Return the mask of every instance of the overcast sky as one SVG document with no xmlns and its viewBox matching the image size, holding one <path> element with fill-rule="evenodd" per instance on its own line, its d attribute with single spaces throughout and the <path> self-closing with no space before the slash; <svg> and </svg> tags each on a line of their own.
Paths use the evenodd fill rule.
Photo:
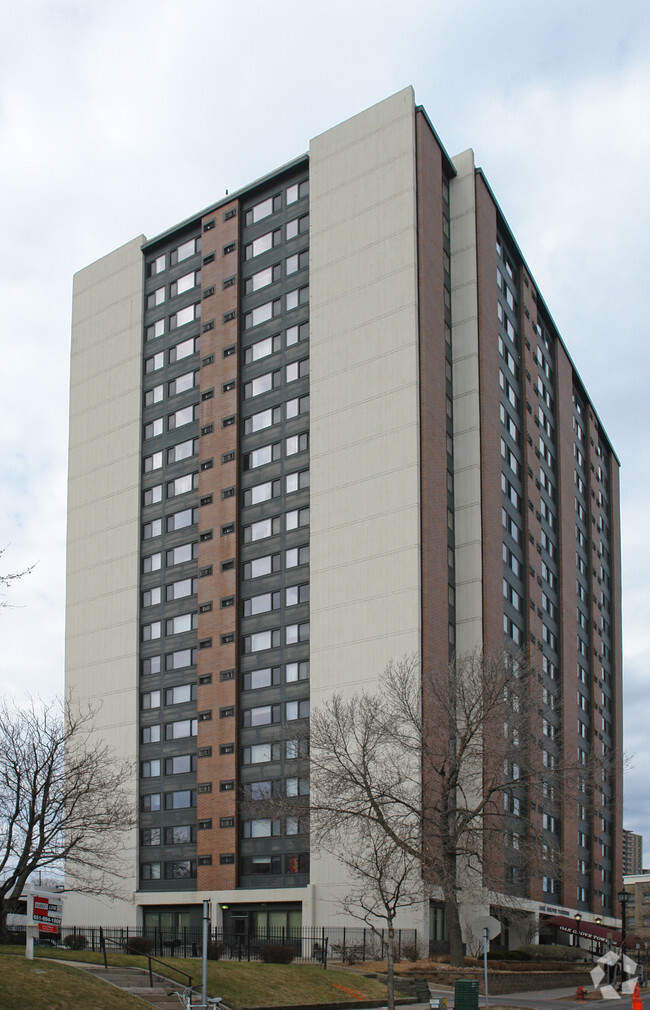
<svg viewBox="0 0 650 1010">
<path fill-rule="evenodd" d="M 26 690 L 48 697 L 63 689 L 65 503 L 71 286 L 73 272 L 142 232 L 150 237 L 307 150 L 310 138 L 411 83 L 451 155 L 473 146 L 622 463 L 623 617 L 626 751 L 633 762 L 626 781 L 625 826 L 645 835 L 650 866 L 650 617 L 649 328 L 650 3 L 641 0 L 598 6 L 591 0 L 503 0 L 498 5 L 479 0 L 327 0 L 252 0 L 238 4 L 216 0 L 59 0 L 25 0 L 4 6 L 0 39 L 1 404 L 0 456 L 0 572 L 19 570 L 35 562 L 37 568 L 9 592 L 16 609 L 0 611 L 0 690 L 21 698 Z"/>
</svg>

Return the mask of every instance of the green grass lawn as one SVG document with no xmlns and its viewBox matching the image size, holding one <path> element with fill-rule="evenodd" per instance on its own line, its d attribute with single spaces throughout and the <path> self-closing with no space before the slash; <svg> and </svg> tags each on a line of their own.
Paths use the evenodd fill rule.
<svg viewBox="0 0 650 1010">
<path fill-rule="evenodd" d="M 208 994 L 220 997 L 235 1010 L 265 1006 L 287 1007 L 318 1003 L 354 1003 L 358 999 L 385 999 L 386 989 L 381 982 L 339 969 L 323 970 L 321 966 L 296 964 L 284 965 L 265 964 L 260 962 L 208 961 Z M 24 948 L 17 946 L 0 947 L 3 980 L 7 961 L 28 982 L 35 979 L 43 981 L 47 976 L 34 974 L 34 969 L 44 969 L 53 975 L 57 969 L 65 974 L 64 985 L 74 986 L 77 978 L 80 985 L 94 984 L 103 992 L 102 984 L 75 971 L 43 960 L 50 957 L 62 962 L 73 960 L 103 964 L 103 956 L 99 953 L 71 951 L 36 947 L 34 962 L 26 962 L 23 957 L 2 957 L 1 952 L 24 955 Z M 41 1010 L 98 1010 L 142 1007 L 141 1003 L 124 996 L 128 1002 L 118 1002 L 113 988 L 102 1003 L 68 988 L 64 1001 L 56 1002 L 46 986 L 44 1003 L 30 996 L 29 1001 L 2 1003 L 3 1010 L 26 1010 L 36 1005 Z M 201 960 L 168 957 L 164 959 L 192 976 L 192 984 L 201 984 Z M 109 955 L 109 965 L 146 967 L 147 958 L 114 953 Z M 183 980 L 170 971 L 168 977 L 177 981 Z M 161 972 L 165 970 L 154 962 L 153 967 Z M 27 988 L 22 990 L 23 1001 L 29 992 Z"/>
<path fill-rule="evenodd" d="M 145 1005 L 139 1000 L 71 967 L 61 964 L 46 962 L 39 958 L 29 961 L 22 957 L 11 956 L 0 953 L 0 1004 L 4 1010 L 77 1010 L 143 1010 Z"/>
</svg>

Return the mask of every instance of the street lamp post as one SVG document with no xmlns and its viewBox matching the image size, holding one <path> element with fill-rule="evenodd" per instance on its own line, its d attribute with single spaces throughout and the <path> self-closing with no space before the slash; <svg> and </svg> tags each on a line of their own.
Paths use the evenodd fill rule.
<svg viewBox="0 0 650 1010">
<path fill-rule="evenodd" d="M 598 926 L 602 924 L 602 917 L 598 916 L 595 918 L 595 922 Z M 594 939 L 592 935 L 592 948 L 591 952 L 593 958 L 594 950 Z M 600 940 L 597 943 L 597 951 L 600 952 Z"/>
<path fill-rule="evenodd" d="M 621 949 L 621 981 L 623 982 L 626 973 L 625 964 L 625 960 L 626 956 L 625 952 L 626 942 L 626 906 L 630 896 L 623 886 L 623 890 L 619 891 L 617 897 L 621 906 L 622 916 Z"/>
<path fill-rule="evenodd" d="M 576 921 L 577 929 L 576 944 L 579 949 L 580 947 L 580 924 L 582 917 L 581 913 L 575 913 L 574 918 Z"/>
</svg>

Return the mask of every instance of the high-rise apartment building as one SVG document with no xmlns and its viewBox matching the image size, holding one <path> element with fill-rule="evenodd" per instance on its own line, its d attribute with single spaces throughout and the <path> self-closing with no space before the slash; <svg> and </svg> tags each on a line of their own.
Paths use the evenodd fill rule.
<svg viewBox="0 0 650 1010">
<path fill-rule="evenodd" d="M 132 899 L 105 907 L 79 897 L 76 921 L 170 924 L 194 921 L 206 896 L 235 927 L 342 923 L 334 900 L 346 884 L 336 859 L 310 850 L 307 817 L 254 817 L 249 798 L 309 795 L 309 760 L 298 728 L 333 691 L 372 690 L 388 661 L 416 651 L 427 666 L 443 667 L 454 652 L 515 646 L 529 651 L 533 676 L 529 753 L 542 771 L 566 758 L 585 767 L 578 796 L 549 788 L 542 805 L 513 792 L 503 877 L 531 915 L 565 909 L 612 917 L 621 876 L 621 774 L 618 765 L 594 775 L 591 755 L 613 757 L 621 743 L 619 463 L 518 246 L 471 150 L 451 160 L 409 88 L 309 142 L 309 153 L 148 241 L 142 235 L 76 274 L 73 306 L 67 608 L 67 686 L 80 700 L 101 701 L 97 733 L 135 764 L 131 787 L 140 822 L 123 857 Z M 544 832 L 548 851 L 564 851 L 563 877 L 522 867 L 517 842 L 532 825 Z M 432 936 L 441 928 L 440 908 L 433 901 Z M 516 763 L 519 741 L 508 742 Z"/>
<path fill-rule="evenodd" d="M 643 873 L 643 840 L 642 836 L 624 828 L 623 830 L 623 873 L 626 875 L 637 875 Z"/>
</svg>

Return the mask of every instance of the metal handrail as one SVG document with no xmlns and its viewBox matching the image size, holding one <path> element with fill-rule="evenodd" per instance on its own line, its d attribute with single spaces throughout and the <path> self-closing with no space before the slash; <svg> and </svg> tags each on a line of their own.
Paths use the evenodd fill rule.
<svg viewBox="0 0 650 1010">
<path fill-rule="evenodd" d="M 151 965 L 152 961 L 176 972 L 188 980 L 188 986 L 192 987 L 192 976 L 173 965 L 170 964 L 143 952 L 133 951 L 143 956 L 147 957 L 150 983 L 150 988 L 154 987 L 152 967 Z M 129 947 L 128 940 L 125 943 L 109 937 L 104 937 L 102 928 L 100 926 L 100 948 L 103 952 L 104 956 L 104 966 L 108 968 L 106 946 L 106 942 L 113 942 L 116 946 L 128 951 Z"/>
</svg>

